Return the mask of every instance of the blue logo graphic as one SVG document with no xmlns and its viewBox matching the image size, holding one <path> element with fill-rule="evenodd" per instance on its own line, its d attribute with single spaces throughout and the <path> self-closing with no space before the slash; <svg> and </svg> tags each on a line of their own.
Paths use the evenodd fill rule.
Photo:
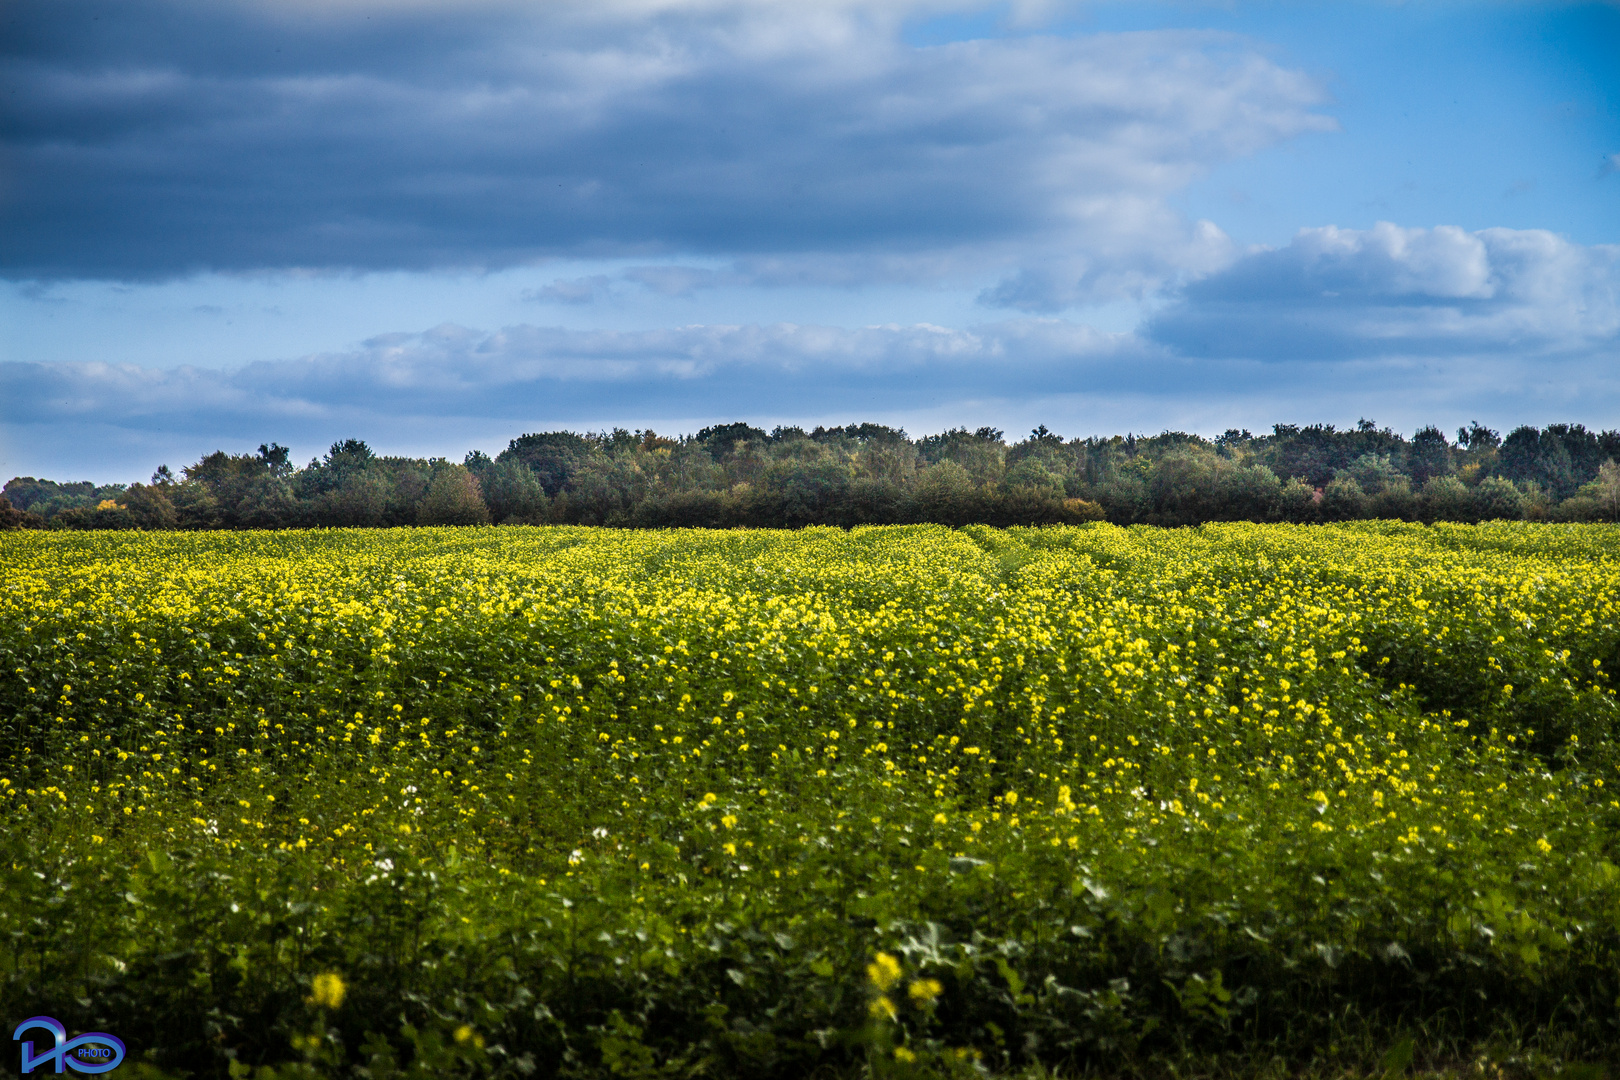
<svg viewBox="0 0 1620 1080">
<path fill-rule="evenodd" d="M 127 1053 L 124 1043 L 116 1037 L 100 1032 L 90 1032 L 68 1040 L 65 1026 L 50 1016 L 35 1016 L 24 1021 L 14 1030 L 13 1039 L 18 1040 L 30 1029 L 41 1028 L 50 1031 L 54 1037 L 55 1047 L 35 1055 L 33 1041 L 23 1041 L 21 1072 L 26 1075 L 39 1065 L 54 1062 L 54 1071 L 61 1074 L 67 1068 L 84 1073 L 106 1073 L 117 1067 Z"/>
</svg>

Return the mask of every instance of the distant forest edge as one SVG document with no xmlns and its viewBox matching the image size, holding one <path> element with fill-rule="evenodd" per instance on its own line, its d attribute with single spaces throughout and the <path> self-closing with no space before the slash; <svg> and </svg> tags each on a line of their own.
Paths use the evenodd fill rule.
<svg viewBox="0 0 1620 1080">
<path fill-rule="evenodd" d="M 474 450 L 461 462 L 378 456 L 361 440 L 345 440 L 301 469 L 290 464 L 288 450 L 273 442 L 245 455 L 217 451 L 174 474 L 165 464 L 147 484 L 105 486 L 14 477 L 0 492 L 0 527 L 69 529 L 245 529 L 547 523 L 642 527 L 782 527 L 906 523 L 1018 525 L 1091 521 L 1176 526 L 1212 521 L 1321 522 L 1359 519 L 1603 521 L 1620 520 L 1620 431 L 1590 432 L 1580 425 L 1516 428 L 1505 438 L 1475 422 L 1452 439 L 1433 426 L 1406 437 L 1364 419 L 1354 427 L 1277 425 L 1269 435 L 1232 430 L 1213 440 L 1178 432 L 1065 440 L 1042 426 L 1010 445 L 995 428 L 959 429 L 914 440 L 900 430 L 875 424 L 766 431 L 739 421 L 673 439 L 648 431 L 522 434 L 494 459 Z"/>
</svg>

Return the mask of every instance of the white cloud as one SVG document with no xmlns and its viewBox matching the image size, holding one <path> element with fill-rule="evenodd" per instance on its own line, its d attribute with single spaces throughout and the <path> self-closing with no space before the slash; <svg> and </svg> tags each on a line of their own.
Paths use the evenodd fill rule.
<svg viewBox="0 0 1620 1080">
<path fill-rule="evenodd" d="M 1069 436 L 1182 428 L 1213 434 L 1233 425 L 1262 430 L 1274 422 L 1352 422 L 1366 415 L 1408 431 L 1432 422 L 1448 428 L 1476 419 L 1496 427 L 1570 420 L 1608 427 L 1620 402 L 1620 370 L 1612 337 L 1580 350 L 1524 355 L 1491 342 L 1471 352 L 1444 338 L 1420 352 L 1413 341 L 1380 342 L 1371 317 L 1330 355 L 1319 349 L 1315 364 L 1275 364 L 1259 349 L 1224 349 L 1205 356 L 1131 334 L 1112 334 L 1058 319 L 1017 319 L 960 330 L 921 324 L 846 328 L 812 325 L 696 325 L 644 331 L 585 331 L 517 324 L 492 333 L 454 325 L 376 336 L 356 349 L 224 370 L 81 364 L 0 364 L 0 468 L 10 473 L 139 480 L 161 462 L 184 463 L 220 447 L 240 451 L 275 439 L 305 456 L 345 437 L 362 437 L 386 452 L 459 456 L 470 445 L 495 452 L 520 431 L 650 426 L 675 433 L 740 418 L 763 424 L 876 421 L 903 424 L 916 433 L 991 423 L 1016 434 L 1042 422 Z M 1539 236 L 1484 239 L 1493 270 L 1492 299 L 1463 298 L 1469 304 L 1542 302 L 1562 295 L 1550 274 L 1498 273 L 1512 251 L 1536 250 Z M 1481 291 L 1466 274 L 1407 270 L 1424 289 Z M 1304 323 L 1284 320 L 1287 346 L 1298 346 Z M 1237 327 L 1251 333 L 1257 316 Z"/>
<path fill-rule="evenodd" d="M 255 364 L 229 371 L 188 367 L 160 369 L 100 364 L 0 364 L 0 423 L 107 421 L 133 427 L 254 423 L 313 418 L 437 416 L 525 417 L 567 401 L 573 413 L 614 402 L 643 411 L 648 404 L 679 399 L 720 408 L 758 408 L 761 400 L 781 392 L 800 399 L 861 401 L 875 395 L 913 393 L 915 379 L 926 378 L 933 388 L 964 392 L 1048 385 L 1074 377 L 1080 366 L 1142 355 L 1144 348 L 1129 335 L 1101 333 L 1079 324 L 1053 321 L 1020 321 L 961 331 L 925 325 L 868 327 L 705 325 L 642 331 L 584 331 L 521 325 L 488 333 L 448 324 L 424 332 L 381 334 L 354 351 Z"/>
<path fill-rule="evenodd" d="M 1454 227 L 1404 228 L 1383 222 L 1366 231 L 1328 227 L 1302 230 L 1286 248 L 1256 250 L 1183 289 L 1179 299 L 1158 314 L 1146 329 L 1151 338 L 1188 354 L 1280 360 L 1394 356 L 1512 355 L 1524 358 L 1615 349 L 1620 343 L 1620 245 L 1580 246 L 1547 231 L 1494 228 L 1468 232 Z"/>
</svg>

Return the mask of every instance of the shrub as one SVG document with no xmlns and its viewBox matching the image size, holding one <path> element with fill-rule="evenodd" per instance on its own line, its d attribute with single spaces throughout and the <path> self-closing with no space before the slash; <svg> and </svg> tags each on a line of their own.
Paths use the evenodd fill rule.
<svg viewBox="0 0 1620 1080">
<path fill-rule="evenodd" d="M 490 513 L 481 496 L 477 480 L 464 465 L 443 463 L 435 470 L 433 478 L 417 511 L 417 522 L 423 525 L 462 525 L 489 524 Z"/>
<path fill-rule="evenodd" d="M 1473 493 L 1455 476 L 1433 476 L 1424 484 L 1420 498 L 1420 513 L 1425 521 L 1464 521 L 1473 520 L 1474 508 Z"/>
<path fill-rule="evenodd" d="M 1367 496 L 1357 481 L 1347 476 L 1341 476 L 1331 481 L 1324 489 L 1320 507 L 1324 521 L 1347 521 L 1367 517 L 1368 501 Z"/>
<path fill-rule="evenodd" d="M 1472 509 L 1474 517 L 1479 520 L 1520 520 L 1524 517 L 1525 499 L 1521 491 L 1510 481 L 1501 477 L 1491 477 L 1482 481 L 1472 492 Z"/>
</svg>

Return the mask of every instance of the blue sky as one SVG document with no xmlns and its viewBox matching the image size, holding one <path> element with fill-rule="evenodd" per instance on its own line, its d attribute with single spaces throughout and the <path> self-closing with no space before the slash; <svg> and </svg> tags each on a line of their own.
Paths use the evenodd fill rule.
<svg viewBox="0 0 1620 1080">
<path fill-rule="evenodd" d="M 768 425 L 883 420 L 919 433 L 992 423 L 1016 435 L 1041 422 L 1066 435 L 1375 419 L 1402 429 L 1572 421 L 1620 427 L 1620 5 L 1601 4 L 766 2 L 762 0 L 468 0 L 26 0 L 7 8 L 0 46 L 0 473 L 129 481 L 208 452 L 282 441 L 302 460 L 351 435 L 387 452 L 459 457 L 473 446 L 494 452 L 521 431 L 622 426 L 677 432 L 740 418 Z"/>
</svg>

